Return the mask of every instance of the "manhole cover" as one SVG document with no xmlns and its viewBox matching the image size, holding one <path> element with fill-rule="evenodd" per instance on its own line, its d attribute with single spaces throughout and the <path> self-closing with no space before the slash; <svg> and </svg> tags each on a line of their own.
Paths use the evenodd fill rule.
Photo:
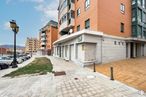
<svg viewBox="0 0 146 97">
<path fill-rule="evenodd" d="M 76 80 L 78 80 L 78 78 L 73 78 Z"/>
<path fill-rule="evenodd" d="M 54 72 L 54 76 L 57 76 L 66 75 L 65 71 L 62 71 L 58 72 Z"/>
</svg>

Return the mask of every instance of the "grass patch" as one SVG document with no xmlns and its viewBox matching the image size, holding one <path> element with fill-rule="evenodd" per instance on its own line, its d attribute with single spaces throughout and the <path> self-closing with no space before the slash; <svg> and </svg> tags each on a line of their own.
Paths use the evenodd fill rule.
<svg viewBox="0 0 146 97">
<path fill-rule="evenodd" d="M 21 75 L 30 74 L 37 74 L 35 73 L 43 74 L 47 74 L 47 72 L 52 72 L 53 66 L 51 62 L 48 58 L 43 57 L 41 58 L 36 58 L 34 61 L 27 65 L 23 67 L 18 69 L 18 70 L 12 72 L 4 76 L 5 77 L 13 77 Z"/>
</svg>

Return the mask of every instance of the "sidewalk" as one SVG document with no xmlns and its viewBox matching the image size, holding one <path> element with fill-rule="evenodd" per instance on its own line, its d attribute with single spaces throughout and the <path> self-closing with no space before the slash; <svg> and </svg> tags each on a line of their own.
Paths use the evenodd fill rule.
<svg viewBox="0 0 146 97">
<path fill-rule="evenodd" d="M 14 78 L 0 78 L 0 97 L 146 97 L 146 96 L 142 95 L 140 95 L 139 91 L 133 88 L 126 86 L 126 85 L 116 81 L 110 81 L 109 78 L 98 73 L 93 73 L 92 70 L 78 66 L 71 62 L 67 62 L 61 59 L 55 58 L 50 56 L 46 56 L 50 59 L 54 66 L 54 71 L 65 71 L 66 73 L 66 75 L 60 76 L 53 76 L 53 74 L 49 73 L 47 75 L 29 76 L 21 76 Z M 76 78 L 77 80 L 74 79 Z"/>
<path fill-rule="evenodd" d="M 97 73 L 93 73 L 92 70 L 91 70 L 87 68 L 83 68 L 79 66 L 78 66 L 71 62 L 67 62 L 61 59 L 56 58 L 52 57 L 47 57 L 50 58 L 54 66 L 54 71 L 66 71 L 67 75 L 66 76 L 62 76 L 54 77 L 55 80 L 57 85 L 56 84 L 57 90 L 57 97 L 146 97 L 146 95 L 140 95 L 140 92 L 137 90 L 133 88 L 121 83 L 117 81 L 113 81 L 109 80 L 109 78 L 101 74 Z M 78 78 L 78 80 L 75 80 L 75 78 Z"/>
</svg>

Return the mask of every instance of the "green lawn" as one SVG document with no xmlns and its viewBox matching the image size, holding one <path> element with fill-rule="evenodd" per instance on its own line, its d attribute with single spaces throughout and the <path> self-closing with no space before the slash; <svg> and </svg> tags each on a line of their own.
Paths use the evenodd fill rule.
<svg viewBox="0 0 146 97">
<path fill-rule="evenodd" d="M 36 58 L 34 61 L 27 65 L 15 71 L 11 72 L 11 73 L 4 76 L 5 77 L 13 77 L 21 75 L 30 74 L 36 74 L 34 73 L 42 74 L 46 74 L 48 72 L 52 72 L 53 67 L 51 61 L 47 58 L 43 57 L 41 58 Z"/>
</svg>

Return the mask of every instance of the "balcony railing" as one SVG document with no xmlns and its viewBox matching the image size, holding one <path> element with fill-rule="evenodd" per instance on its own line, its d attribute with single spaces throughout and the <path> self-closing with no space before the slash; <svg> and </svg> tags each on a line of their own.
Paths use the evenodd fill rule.
<svg viewBox="0 0 146 97">
<path fill-rule="evenodd" d="M 41 33 L 41 36 L 46 36 L 46 33 Z"/>
</svg>

